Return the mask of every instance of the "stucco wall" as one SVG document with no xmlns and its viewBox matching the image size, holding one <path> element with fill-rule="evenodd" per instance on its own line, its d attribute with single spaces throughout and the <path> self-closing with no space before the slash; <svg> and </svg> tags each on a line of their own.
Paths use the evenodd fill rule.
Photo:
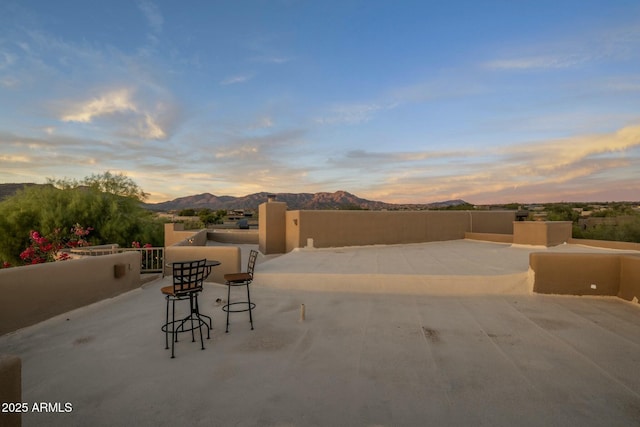
<svg viewBox="0 0 640 427">
<path fill-rule="evenodd" d="M 284 253 L 286 248 L 286 233 L 287 233 L 285 217 L 286 217 L 286 203 L 280 202 L 269 202 L 259 205 L 259 251 L 265 255 L 269 254 Z"/>
<path fill-rule="evenodd" d="M 9 355 L 4 355 L 0 354 L 0 403 L 22 403 L 21 361 L 17 356 Z M 21 426 L 21 413 L 17 411 L 0 411 L 0 426 L 8 427 Z"/>
<path fill-rule="evenodd" d="M 640 243 L 627 242 L 611 241 L 596 240 L 588 239 L 581 239 L 571 238 L 568 243 L 593 247 L 598 247 L 602 248 L 622 250 L 635 251 L 640 251 Z"/>
<path fill-rule="evenodd" d="M 612 254 L 564 253 L 546 253 L 536 252 L 530 254 L 530 266 L 535 274 L 533 290 L 538 293 L 580 295 L 618 295 L 620 283 L 620 255 Z M 592 289 L 591 285 L 595 285 L 596 289 Z"/>
<path fill-rule="evenodd" d="M 241 252 L 239 247 L 227 246 L 174 246 L 165 248 L 165 275 L 172 275 L 171 268 L 166 266 L 174 262 L 201 259 L 207 259 L 220 261 L 221 265 L 213 268 L 211 274 L 206 280 L 208 282 L 225 283 L 223 278 L 224 274 L 233 273 L 241 271 Z"/>
<path fill-rule="evenodd" d="M 513 223 L 513 243 L 518 244 L 544 246 L 555 246 L 570 241 L 572 234 L 572 223 L 569 221 L 523 221 Z"/>
<path fill-rule="evenodd" d="M 584 295 L 606 295 L 617 296 L 626 300 L 637 302 L 640 298 L 640 255 L 630 254 L 547 253 L 530 253 L 530 266 L 534 273 L 534 292 L 553 294 Z M 596 285 L 596 289 L 592 289 L 592 285 Z"/>
<path fill-rule="evenodd" d="M 635 256 L 621 255 L 620 283 L 620 287 L 618 295 L 619 297 L 629 301 L 633 301 L 638 302 L 640 299 L 640 256 Z"/>
<path fill-rule="evenodd" d="M 207 233 L 207 239 L 213 241 L 222 243 L 241 244 L 258 244 L 258 230 L 240 230 L 223 229 L 219 230 L 209 230 Z"/>
<path fill-rule="evenodd" d="M 571 221 L 521 221 L 513 223 L 513 243 L 517 245 L 552 246 L 560 245 L 571 240 L 572 226 Z"/>
<path fill-rule="evenodd" d="M 131 290 L 140 286 L 140 266 L 141 260 L 139 252 L 125 252 L 125 253 L 84 258 L 65 261 L 10 268 L 0 270 L 0 335 L 37 323 L 57 315 Z M 116 279 L 116 266 L 124 274 Z"/>
<path fill-rule="evenodd" d="M 511 234 L 516 212 L 510 211 L 476 212 L 470 211 L 301 211 L 288 211 L 285 218 L 286 228 L 286 252 L 307 245 L 307 239 L 312 238 L 316 248 L 384 244 L 395 244 L 464 239 L 467 232 Z"/>
<path fill-rule="evenodd" d="M 168 223 L 164 225 L 164 246 L 168 247 L 190 239 L 194 239 L 193 244 L 200 245 L 205 245 L 207 237 L 206 230 L 184 230 L 184 224 L 180 223 Z"/>
</svg>

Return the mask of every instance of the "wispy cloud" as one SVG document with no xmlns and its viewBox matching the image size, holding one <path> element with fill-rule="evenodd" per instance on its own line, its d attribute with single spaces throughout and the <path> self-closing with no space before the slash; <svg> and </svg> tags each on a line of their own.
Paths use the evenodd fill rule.
<svg viewBox="0 0 640 427">
<path fill-rule="evenodd" d="M 163 139 L 167 137 L 167 133 L 152 113 L 141 108 L 133 99 L 132 91 L 128 89 L 119 89 L 110 91 L 86 101 L 75 103 L 66 109 L 60 118 L 64 122 L 90 123 L 97 119 L 122 116 L 123 120 L 116 120 L 116 122 L 130 123 L 129 127 L 134 129 L 133 135 L 145 139 Z"/>
<path fill-rule="evenodd" d="M 160 33 L 162 30 L 164 22 L 164 18 L 156 4 L 148 0 L 139 0 L 136 2 L 138 7 L 143 14 L 152 30 L 156 33 Z"/>
<path fill-rule="evenodd" d="M 638 56 L 637 45 L 640 40 L 640 26 L 635 25 L 593 32 L 559 42 L 552 42 L 518 46 L 511 49 L 519 53 L 504 53 L 498 58 L 486 61 L 482 64 L 486 68 L 500 70 L 536 70 L 569 68 L 583 65 L 592 62 L 606 60 L 625 61 Z"/>
<path fill-rule="evenodd" d="M 336 105 L 328 109 L 328 111 L 322 116 L 315 119 L 316 123 L 324 125 L 349 124 L 358 124 L 370 121 L 375 115 L 379 111 L 387 109 L 394 108 L 395 104 L 385 105 L 374 103 L 363 103 L 361 104 L 350 104 Z"/>
<path fill-rule="evenodd" d="M 119 89 L 94 98 L 88 101 L 81 102 L 71 107 L 69 111 L 60 118 L 66 122 L 77 122 L 86 123 L 91 122 L 94 118 L 121 112 L 136 112 L 137 108 L 131 99 L 131 92 L 127 89 Z"/>
<path fill-rule="evenodd" d="M 614 190 L 606 176 L 627 176 L 635 170 L 640 170 L 640 126 L 633 125 L 608 134 L 579 135 L 567 138 L 515 144 L 509 147 L 489 147 L 482 150 L 471 148 L 463 151 L 406 152 L 373 152 L 354 150 L 346 152 L 343 158 L 330 160 L 332 167 L 351 168 L 352 174 L 361 175 L 363 170 L 367 170 L 367 185 L 363 185 L 360 191 L 367 197 L 399 202 L 430 201 L 461 198 L 473 201 L 525 202 L 550 200 L 551 195 L 579 200 Z M 640 182 L 627 179 L 622 185 L 640 190 Z"/>
<path fill-rule="evenodd" d="M 245 74 L 243 75 L 237 75 L 226 78 L 219 83 L 222 85 L 231 85 L 235 84 L 244 83 L 252 79 L 254 77 L 251 75 Z"/>
<path fill-rule="evenodd" d="M 528 57 L 520 57 L 507 59 L 495 60 L 490 61 L 484 64 L 486 68 L 497 69 L 525 70 L 534 69 L 544 69 L 565 68 L 575 66 L 588 61 L 590 57 L 574 54 L 570 54 L 565 56 L 561 55 L 536 56 Z"/>
</svg>

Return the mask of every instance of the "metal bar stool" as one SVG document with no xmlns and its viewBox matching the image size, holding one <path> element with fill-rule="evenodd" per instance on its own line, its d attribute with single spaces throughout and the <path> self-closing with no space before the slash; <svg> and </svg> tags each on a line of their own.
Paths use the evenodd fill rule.
<svg viewBox="0 0 640 427">
<path fill-rule="evenodd" d="M 256 307 L 255 303 L 251 303 L 249 286 L 252 282 L 255 265 L 258 254 L 257 250 L 251 250 L 248 263 L 247 272 L 241 273 L 224 274 L 224 278 L 228 289 L 227 302 L 222 308 L 227 314 L 226 327 L 226 333 L 229 333 L 229 312 L 244 312 L 248 311 L 252 331 L 253 329 L 252 309 Z M 231 302 L 231 287 L 235 286 L 246 286 L 247 296 L 246 301 L 239 301 Z"/>
<path fill-rule="evenodd" d="M 161 329 L 165 334 L 165 348 L 169 349 L 168 340 L 171 334 L 171 358 L 175 357 L 174 352 L 175 342 L 177 342 L 179 333 L 192 331 L 192 342 L 195 342 L 195 329 L 199 329 L 201 344 L 201 349 L 205 350 L 202 331 L 202 326 L 207 327 L 207 339 L 210 339 L 210 331 L 212 328 L 212 318 L 199 312 L 198 299 L 198 295 L 203 289 L 203 283 L 206 276 L 206 259 L 194 261 L 178 262 L 173 263 L 173 285 L 161 288 L 161 292 L 165 295 L 167 303 L 165 323 Z M 175 320 L 175 301 L 189 300 L 189 315 L 182 319 Z M 169 303 L 172 302 L 172 320 L 169 322 Z"/>
</svg>

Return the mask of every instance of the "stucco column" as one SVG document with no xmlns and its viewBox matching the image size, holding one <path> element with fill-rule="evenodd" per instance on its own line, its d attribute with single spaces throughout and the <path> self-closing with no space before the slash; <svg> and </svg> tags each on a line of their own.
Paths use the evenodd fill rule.
<svg viewBox="0 0 640 427">
<path fill-rule="evenodd" d="M 259 249 L 261 253 L 267 255 L 269 254 L 286 253 L 286 211 L 287 207 L 286 203 L 281 202 L 270 201 L 259 206 Z"/>
</svg>

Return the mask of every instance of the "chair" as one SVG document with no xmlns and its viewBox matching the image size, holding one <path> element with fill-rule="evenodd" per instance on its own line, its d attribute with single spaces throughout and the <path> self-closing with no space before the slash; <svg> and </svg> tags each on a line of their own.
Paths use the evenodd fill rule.
<svg viewBox="0 0 640 427">
<path fill-rule="evenodd" d="M 226 328 L 226 333 L 229 333 L 229 312 L 244 312 L 249 311 L 251 330 L 255 329 L 253 328 L 252 310 L 256 305 L 251 302 L 249 286 L 252 282 L 255 265 L 258 254 L 257 250 L 251 250 L 248 263 L 247 272 L 241 273 L 224 274 L 224 279 L 228 289 L 227 302 L 228 303 L 221 308 L 227 313 Z M 231 288 L 236 286 L 246 286 L 247 296 L 247 301 L 241 301 L 231 302 Z"/>
<path fill-rule="evenodd" d="M 165 323 L 161 329 L 165 334 L 165 339 L 166 349 L 168 349 L 168 338 L 170 334 L 172 339 L 171 352 L 171 358 L 175 357 L 174 352 L 175 342 L 177 342 L 179 333 L 192 331 L 192 342 L 195 342 L 195 329 L 199 329 L 202 351 L 204 348 L 202 329 L 203 324 L 207 329 L 207 339 L 210 339 L 210 331 L 212 328 L 212 321 L 211 317 L 199 313 L 198 296 L 203 289 L 203 283 L 206 276 L 206 259 L 193 261 L 177 262 L 172 263 L 173 271 L 173 285 L 164 287 L 160 290 L 164 294 L 167 302 Z M 175 320 L 175 301 L 189 300 L 189 315 L 182 319 Z M 169 303 L 172 302 L 172 320 L 169 322 Z M 185 325 L 190 326 L 190 328 L 185 328 Z M 208 323 L 204 318 L 208 319 Z"/>
</svg>

